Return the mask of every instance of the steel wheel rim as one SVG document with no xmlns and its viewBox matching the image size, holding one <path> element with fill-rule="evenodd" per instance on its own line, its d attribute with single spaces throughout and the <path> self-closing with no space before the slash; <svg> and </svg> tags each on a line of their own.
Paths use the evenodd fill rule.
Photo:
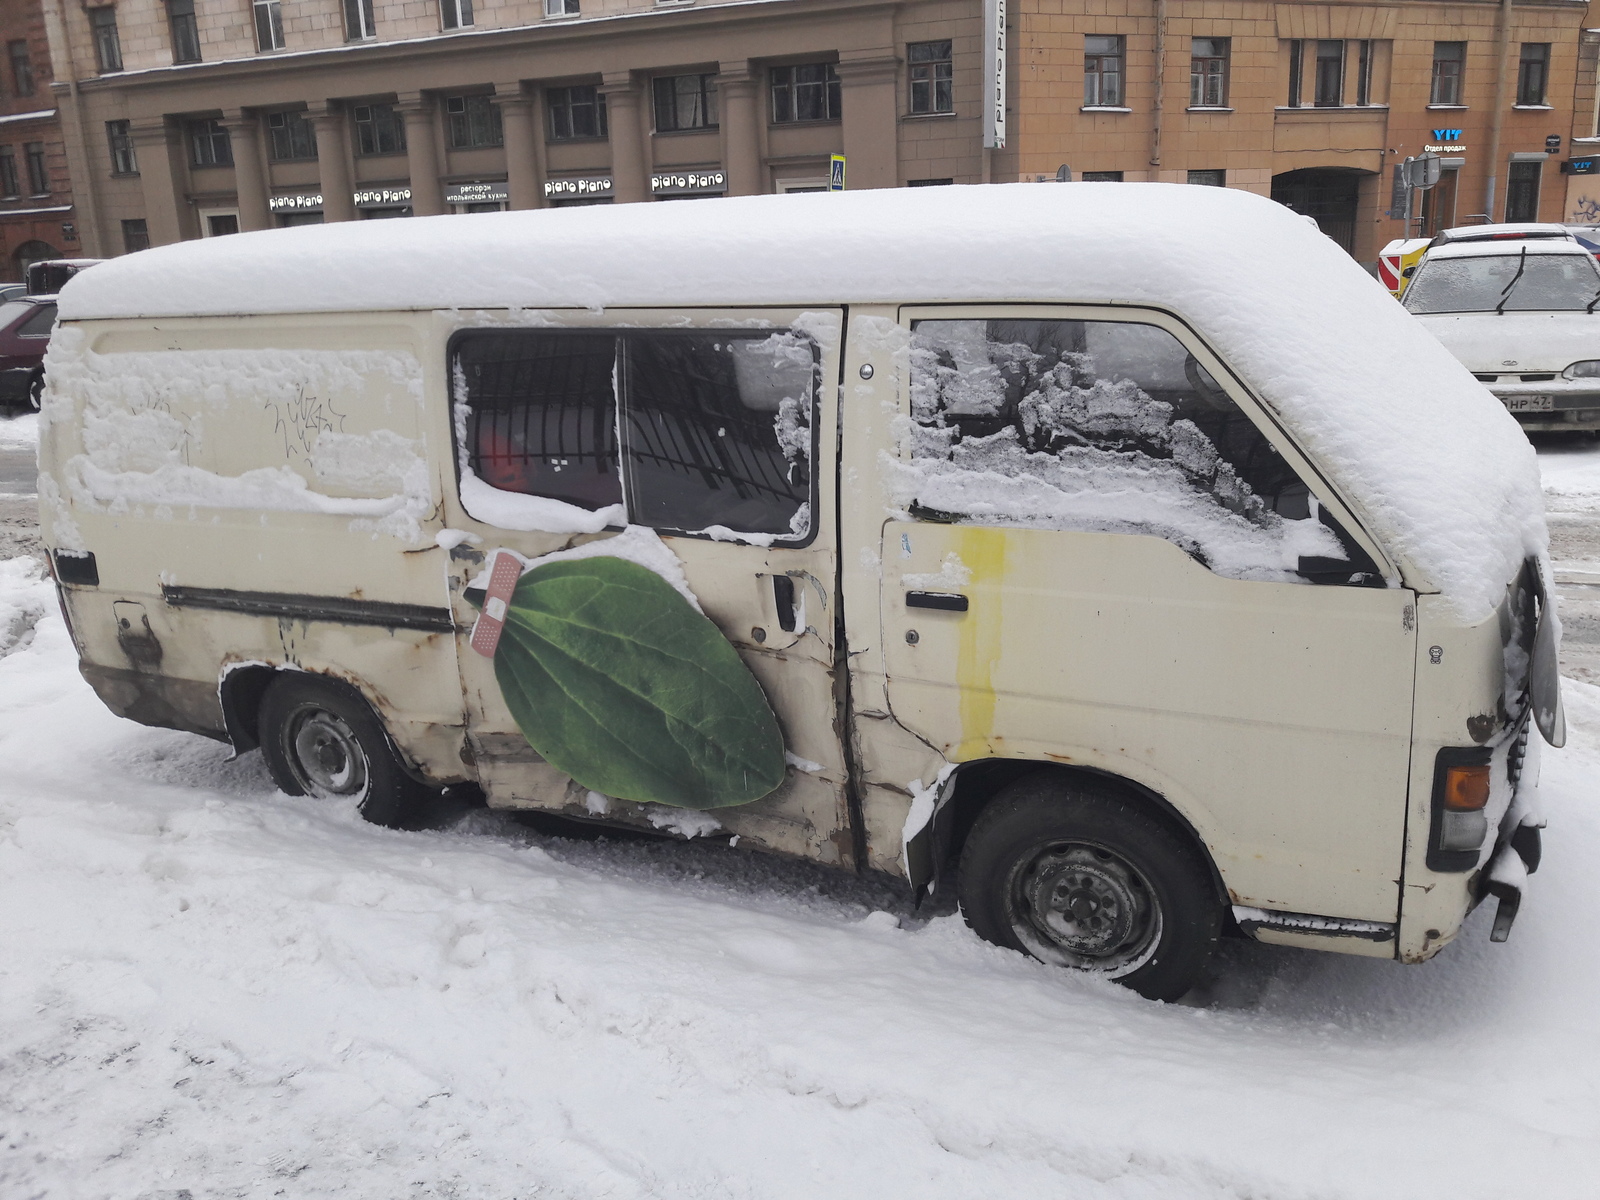
<svg viewBox="0 0 1600 1200">
<path fill-rule="evenodd" d="M 1052 840 L 1020 859 L 1007 881 L 1005 900 L 1007 920 L 1021 944 L 1036 958 L 1053 964 L 1117 978 L 1134 972 L 1150 960 L 1160 941 L 1163 924 L 1160 904 L 1144 875 L 1126 859 L 1106 847 L 1089 842 Z"/>
<path fill-rule="evenodd" d="M 289 722 L 287 742 L 288 758 L 298 781 L 308 794 L 328 799 L 364 796 L 368 786 L 369 773 L 366 755 L 355 732 L 343 718 L 325 709 L 312 707 L 300 710 Z"/>
</svg>

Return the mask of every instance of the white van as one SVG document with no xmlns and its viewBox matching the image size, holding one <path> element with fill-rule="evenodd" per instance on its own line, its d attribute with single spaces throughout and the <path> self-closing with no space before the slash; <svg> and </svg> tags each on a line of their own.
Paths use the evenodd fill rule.
<svg viewBox="0 0 1600 1200">
<path fill-rule="evenodd" d="M 948 890 L 983 938 L 1168 999 L 1188 989 L 1220 934 L 1417 962 L 1449 943 L 1476 902 L 1495 893 L 1503 939 L 1539 850 L 1531 722 L 1555 745 L 1564 738 L 1534 452 L 1501 406 L 1339 249 L 1286 209 L 1240 191 L 1159 185 L 1017 185 L 573 209 L 300 228 L 176 245 L 109 262 L 67 284 L 49 357 L 39 485 L 44 534 L 85 677 L 117 714 L 262 750 L 284 791 L 357 799 L 369 817 L 401 825 L 420 790 L 474 780 L 492 805 L 706 837 Z"/>
</svg>

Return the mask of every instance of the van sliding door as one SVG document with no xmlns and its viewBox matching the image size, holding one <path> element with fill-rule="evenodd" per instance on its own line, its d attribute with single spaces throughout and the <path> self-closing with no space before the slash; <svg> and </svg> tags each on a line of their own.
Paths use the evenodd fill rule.
<svg viewBox="0 0 1600 1200">
<path fill-rule="evenodd" d="M 693 313 L 521 314 L 531 328 L 462 328 L 450 340 L 460 484 L 448 500 L 449 524 L 481 540 L 455 549 L 450 563 L 471 746 L 490 802 L 689 832 L 723 831 L 775 851 L 850 865 L 844 762 L 834 715 L 835 532 L 834 455 L 840 313 L 744 311 Z M 703 813 L 600 796 L 542 759 L 519 728 L 501 690 L 494 664 L 466 644 L 478 609 L 466 592 L 501 547 L 529 559 L 618 535 L 636 547 L 658 536 L 680 567 L 688 589 L 758 682 L 781 728 L 787 769 L 777 790 L 752 802 Z M 569 697 L 548 695 L 549 705 L 572 703 Z"/>
</svg>

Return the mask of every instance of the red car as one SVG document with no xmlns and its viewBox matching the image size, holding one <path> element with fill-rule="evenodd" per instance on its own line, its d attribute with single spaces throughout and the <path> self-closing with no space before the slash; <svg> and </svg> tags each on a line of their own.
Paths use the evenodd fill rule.
<svg viewBox="0 0 1600 1200">
<path fill-rule="evenodd" d="M 40 408 L 44 376 L 42 361 L 56 316 L 56 304 L 54 296 L 23 296 L 0 303 L 0 405 L 20 405 L 26 403 L 36 410 Z"/>
</svg>

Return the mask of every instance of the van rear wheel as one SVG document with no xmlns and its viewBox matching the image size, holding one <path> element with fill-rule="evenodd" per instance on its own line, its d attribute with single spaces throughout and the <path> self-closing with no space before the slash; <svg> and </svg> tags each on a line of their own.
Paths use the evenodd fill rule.
<svg viewBox="0 0 1600 1200">
<path fill-rule="evenodd" d="M 287 794 L 336 800 L 357 799 L 361 815 L 369 822 L 395 828 L 414 828 L 432 791 L 406 774 L 387 734 L 365 699 L 344 684 L 301 673 L 280 673 L 263 696 L 259 716 L 259 740 L 274 783 Z"/>
<path fill-rule="evenodd" d="M 976 821 L 963 849 L 958 875 L 958 899 L 967 924 L 984 939 L 1058 966 L 1108 977 L 1150 999 L 1176 1000 L 1196 982 L 1220 935 L 1223 912 L 1208 870 L 1198 853 L 1163 820 L 1118 795 L 1044 773 L 1017 782 L 997 795 Z"/>
</svg>

